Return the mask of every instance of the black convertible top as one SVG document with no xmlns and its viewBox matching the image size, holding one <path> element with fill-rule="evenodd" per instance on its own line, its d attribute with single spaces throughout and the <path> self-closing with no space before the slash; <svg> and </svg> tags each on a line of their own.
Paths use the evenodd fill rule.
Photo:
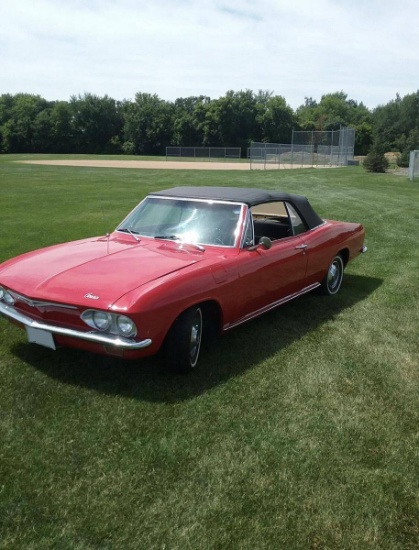
<svg viewBox="0 0 419 550">
<path fill-rule="evenodd" d="M 188 198 L 208 200 L 218 200 L 235 202 L 247 204 L 250 207 L 268 202 L 279 201 L 289 201 L 304 219 L 311 230 L 324 222 L 314 211 L 306 197 L 299 195 L 255 188 L 223 187 L 201 186 L 203 187 L 183 186 L 150 193 L 150 195 L 178 198 Z"/>
</svg>

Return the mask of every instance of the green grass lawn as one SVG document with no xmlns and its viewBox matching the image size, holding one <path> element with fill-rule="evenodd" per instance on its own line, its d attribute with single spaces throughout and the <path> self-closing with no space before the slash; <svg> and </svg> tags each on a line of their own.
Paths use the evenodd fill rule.
<svg viewBox="0 0 419 550">
<path fill-rule="evenodd" d="M 399 176 L 369 174 L 358 168 L 234 172 L 101 169 L 22 165 L 11 162 L 15 157 L 3 155 L 0 159 L 0 261 L 37 247 L 109 232 L 149 191 L 177 185 L 225 185 L 261 187 L 305 194 L 321 216 L 363 223 L 366 227 L 368 252 L 348 266 L 341 292 L 334 298 L 307 295 L 228 334 L 201 358 L 200 369 L 189 376 L 173 376 L 161 370 L 153 359 L 134 364 L 60 348 L 57 352 L 27 344 L 24 332 L 0 320 L 0 549 L 142 549 L 146 550 L 273 549 L 419 549 L 419 291 L 418 282 L 419 186 Z"/>
</svg>

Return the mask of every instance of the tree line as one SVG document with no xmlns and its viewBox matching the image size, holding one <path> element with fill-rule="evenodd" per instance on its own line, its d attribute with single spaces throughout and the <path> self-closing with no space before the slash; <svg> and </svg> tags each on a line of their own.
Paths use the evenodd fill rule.
<svg viewBox="0 0 419 550">
<path fill-rule="evenodd" d="M 356 129 L 355 155 L 366 155 L 373 144 L 379 141 L 382 148 L 388 151 L 398 151 L 407 159 L 408 151 L 419 147 L 419 91 L 393 100 L 372 110 L 348 97 L 343 91 L 323 95 L 318 103 L 310 97 L 294 111 L 286 102 L 285 98 L 268 91 L 229 91 L 217 100 L 206 96 L 179 98 L 172 102 L 161 99 L 158 95 L 138 92 L 133 100 L 117 101 L 106 95 L 102 97 L 89 93 L 71 97 L 69 101 L 48 101 L 40 96 L 26 93 L 0 95 L 0 153 L 58 153 L 163 155 L 167 145 L 241 147 L 244 155 L 252 141 L 275 143 L 291 143 L 292 130 L 323 131 L 338 130 L 342 126 L 348 126 Z"/>
</svg>

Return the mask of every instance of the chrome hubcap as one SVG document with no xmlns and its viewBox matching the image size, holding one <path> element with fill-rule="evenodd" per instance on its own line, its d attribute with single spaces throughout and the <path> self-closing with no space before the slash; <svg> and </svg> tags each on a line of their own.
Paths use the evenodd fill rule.
<svg viewBox="0 0 419 550">
<path fill-rule="evenodd" d="M 333 291 L 338 285 L 339 284 L 341 271 L 337 261 L 335 261 L 330 265 L 328 273 L 328 279 L 327 277 L 329 289 Z"/>
<path fill-rule="evenodd" d="M 202 332 L 202 313 L 199 308 L 195 313 L 194 318 L 192 323 L 190 339 L 190 354 L 191 366 L 194 367 L 197 362 L 200 349 Z"/>
</svg>

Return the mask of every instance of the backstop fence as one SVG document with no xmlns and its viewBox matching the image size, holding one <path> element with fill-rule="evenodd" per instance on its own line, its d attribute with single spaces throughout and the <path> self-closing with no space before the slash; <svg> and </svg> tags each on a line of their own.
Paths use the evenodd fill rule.
<svg viewBox="0 0 419 550">
<path fill-rule="evenodd" d="M 354 160 L 355 130 L 351 128 L 342 128 L 337 131 L 293 131 L 291 144 L 283 144 L 252 142 L 250 149 L 250 168 L 260 168 L 264 169 L 273 168 L 341 166 L 349 164 Z"/>
<path fill-rule="evenodd" d="M 213 160 L 224 160 L 228 161 L 241 158 L 241 147 L 197 147 L 175 146 L 166 146 L 166 160 L 171 159 L 171 160 L 182 159 L 197 160 L 201 161 L 206 160 L 210 161 Z"/>
</svg>

